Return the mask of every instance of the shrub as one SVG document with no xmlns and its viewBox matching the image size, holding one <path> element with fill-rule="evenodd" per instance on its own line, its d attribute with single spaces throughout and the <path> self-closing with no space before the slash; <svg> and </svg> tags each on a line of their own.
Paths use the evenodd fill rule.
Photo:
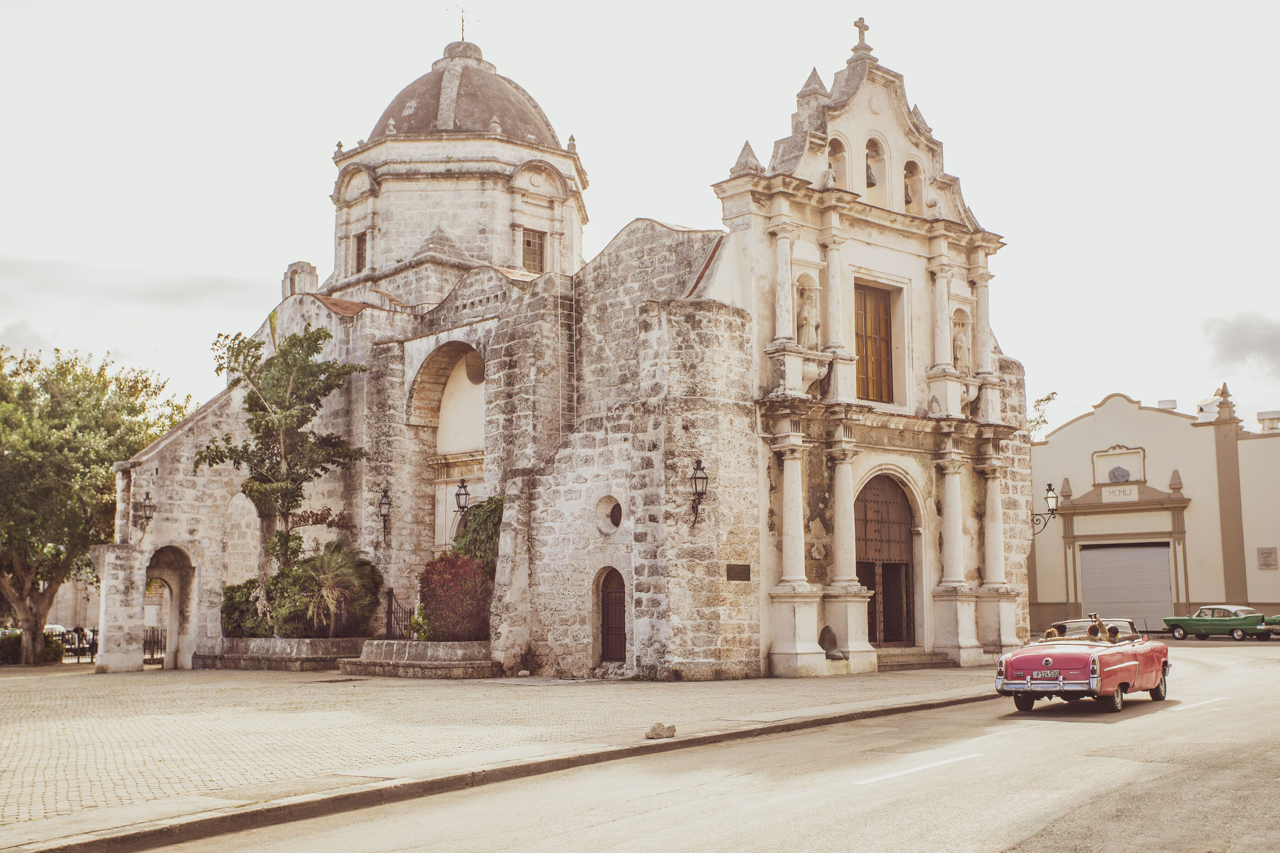
<svg viewBox="0 0 1280 853">
<path fill-rule="evenodd" d="M 21 644 L 22 636 L 19 632 L 0 637 L 0 664 L 18 664 L 21 660 Z M 64 657 L 65 651 L 63 644 L 52 635 L 45 635 L 43 663 L 60 663 Z"/>
<path fill-rule="evenodd" d="M 325 608 L 317 608 L 316 603 L 324 591 L 321 562 L 309 557 L 298 566 L 283 568 L 265 582 L 264 588 L 267 610 L 265 614 L 259 612 L 259 581 L 255 579 L 224 587 L 221 611 L 223 637 L 321 638 L 330 636 L 330 620 Z M 381 572 L 347 545 L 339 546 L 331 542 L 325 549 L 330 552 L 341 550 L 349 551 L 353 588 L 343 602 L 334 636 L 367 636 L 378 602 L 378 592 L 382 584 Z"/>
<path fill-rule="evenodd" d="M 419 576 L 419 596 L 423 615 L 429 627 L 431 641 L 442 642 L 488 640 L 490 627 L 490 604 L 494 582 L 481 563 L 450 550 L 429 562 Z"/>
<path fill-rule="evenodd" d="M 457 533 L 452 550 L 477 562 L 490 579 L 494 578 L 498 553 L 498 542 L 503 509 L 503 496 L 493 496 L 467 509 L 462 521 L 461 528 Z"/>
</svg>

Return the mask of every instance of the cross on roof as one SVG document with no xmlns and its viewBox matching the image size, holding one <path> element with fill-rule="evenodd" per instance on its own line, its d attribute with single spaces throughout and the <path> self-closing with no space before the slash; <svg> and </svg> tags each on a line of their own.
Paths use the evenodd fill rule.
<svg viewBox="0 0 1280 853">
<path fill-rule="evenodd" d="M 855 23 L 855 27 L 859 32 L 859 46 L 865 46 L 866 44 L 865 37 L 866 31 L 870 29 L 869 25 L 866 24 L 864 17 L 859 17 Z"/>
</svg>

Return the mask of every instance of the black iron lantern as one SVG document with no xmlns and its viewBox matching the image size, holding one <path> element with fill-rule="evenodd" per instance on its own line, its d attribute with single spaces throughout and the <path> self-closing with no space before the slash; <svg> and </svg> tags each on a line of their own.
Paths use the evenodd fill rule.
<svg viewBox="0 0 1280 853">
<path fill-rule="evenodd" d="M 1059 500 L 1059 496 L 1055 491 L 1051 483 L 1046 486 L 1045 499 L 1048 511 L 1047 513 L 1032 513 L 1033 531 L 1033 535 L 1043 531 L 1047 526 L 1050 520 L 1056 518 L 1057 514 Z"/>
<path fill-rule="evenodd" d="M 696 459 L 694 465 L 694 469 L 690 477 L 694 495 L 692 505 L 694 516 L 692 527 L 696 525 L 700 517 L 700 505 L 707 492 L 709 478 L 705 470 L 701 459 Z"/>
<path fill-rule="evenodd" d="M 468 508 L 470 495 L 466 485 L 465 478 L 461 478 L 457 489 L 455 493 L 455 500 L 457 507 L 456 512 L 465 512 Z"/>
<path fill-rule="evenodd" d="M 143 501 L 141 505 L 142 519 L 142 527 L 145 529 L 154 515 L 155 509 L 155 505 L 148 490 L 144 495 Z"/>
</svg>

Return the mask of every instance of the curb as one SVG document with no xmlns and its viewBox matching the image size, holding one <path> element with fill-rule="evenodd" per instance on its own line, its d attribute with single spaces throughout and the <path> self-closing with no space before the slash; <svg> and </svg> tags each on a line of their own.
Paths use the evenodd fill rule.
<svg viewBox="0 0 1280 853">
<path fill-rule="evenodd" d="M 335 814 L 590 765 L 708 745 L 805 730 L 835 724 L 966 704 L 1002 698 L 993 693 L 904 704 L 865 710 L 797 718 L 747 727 L 600 749 L 573 755 L 529 760 L 472 771 L 462 771 L 429 778 L 392 779 L 352 787 L 336 792 L 322 792 L 213 810 L 190 815 L 139 823 L 131 826 L 4 848 L 0 853 L 128 853 L 230 833 Z"/>
</svg>

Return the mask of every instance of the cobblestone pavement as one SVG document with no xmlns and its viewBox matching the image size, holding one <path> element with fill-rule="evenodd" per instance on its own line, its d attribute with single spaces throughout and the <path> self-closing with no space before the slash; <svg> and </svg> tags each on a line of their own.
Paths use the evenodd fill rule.
<svg viewBox="0 0 1280 853">
<path fill-rule="evenodd" d="M 537 678 L 459 681 L 345 677 L 335 672 L 161 671 L 94 676 L 87 665 L 36 669 L 0 668 L 0 825 L 260 784 L 310 778 L 370 766 L 448 757 L 488 750 L 556 742 L 634 743 L 654 721 L 674 723 L 681 734 L 729 727 L 733 722 L 817 713 L 826 706 L 927 694 L 965 695 L 990 682 L 990 669 L 900 672 L 822 679 L 764 679 L 694 683 L 567 681 Z"/>
</svg>

